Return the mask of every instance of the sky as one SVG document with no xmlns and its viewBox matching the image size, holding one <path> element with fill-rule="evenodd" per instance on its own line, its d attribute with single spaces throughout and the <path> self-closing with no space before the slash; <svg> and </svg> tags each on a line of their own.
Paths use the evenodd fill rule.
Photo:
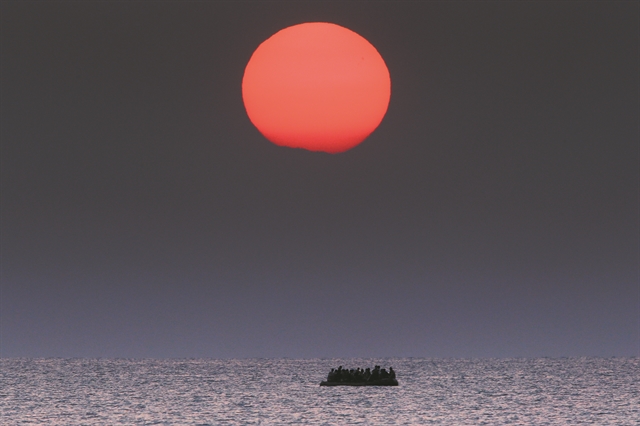
<svg viewBox="0 0 640 426">
<path fill-rule="evenodd" d="M 0 357 L 250 358 L 640 356 L 639 68 L 639 7 L 637 2 L 257 2 L 54 2 L 1 2 L 1 183 Z M 305 22 L 330 22 L 352 29 L 373 44 L 386 62 L 391 78 L 391 98 L 387 114 L 376 131 L 355 149 L 336 155 L 274 146 L 249 121 L 241 97 L 243 70 L 257 46 L 282 28 Z"/>
</svg>

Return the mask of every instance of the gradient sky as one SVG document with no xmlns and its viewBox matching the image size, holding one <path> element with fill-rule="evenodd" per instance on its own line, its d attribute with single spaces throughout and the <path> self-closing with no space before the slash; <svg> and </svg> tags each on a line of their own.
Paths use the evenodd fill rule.
<svg viewBox="0 0 640 426">
<path fill-rule="evenodd" d="M 1 2 L 1 357 L 445 357 L 640 356 L 639 215 L 639 7 L 637 2 L 201 2 L 20 2 Z M 251 124 L 242 104 L 241 85 L 244 68 L 257 45 L 284 27 L 308 21 L 334 22 L 361 34 L 379 50 L 391 73 L 392 93 L 388 113 L 379 128 L 363 144 L 343 154 L 332 155 L 278 147 L 268 142 Z"/>
</svg>

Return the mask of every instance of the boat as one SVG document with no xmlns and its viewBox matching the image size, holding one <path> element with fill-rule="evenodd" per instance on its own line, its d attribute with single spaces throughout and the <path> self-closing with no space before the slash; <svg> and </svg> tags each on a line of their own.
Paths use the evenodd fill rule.
<svg viewBox="0 0 640 426">
<path fill-rule="evenodd" d="M 361 382 L 323 381 L 320 384 L 320 386 L 398 386 L 398 381 L 394 378 L 385 378 L 372 381 Z"/>
</svg>

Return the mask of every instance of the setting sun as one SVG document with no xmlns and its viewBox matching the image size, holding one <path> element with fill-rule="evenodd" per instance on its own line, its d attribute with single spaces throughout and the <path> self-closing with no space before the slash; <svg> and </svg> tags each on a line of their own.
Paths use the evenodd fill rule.
<svg viewBox="0 0 640 426">
<path fill-rule="evenodd" d="M 315 22 L 296 25 L 281 30 L 262 43 L 253 54 L 246 67 L 242 84 L 242 91 L 245 108 L 251 121 L 264 136 L 276 145 L 332 153 L 344 152 L 358 145 L 376 129 L 386 113 L 390 97 L 390 76 L 384 61 L 376 49 L 365 39 L 349 29 L 330 23 Z"/>
</svg>

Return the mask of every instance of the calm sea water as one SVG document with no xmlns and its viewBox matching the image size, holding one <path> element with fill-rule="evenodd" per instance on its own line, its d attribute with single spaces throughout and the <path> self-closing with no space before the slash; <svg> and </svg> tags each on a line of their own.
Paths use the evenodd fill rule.
<svg viewBox="0 0 640 426">
<path fill-rule="evenodd" d="M 0 423 L 4 425 L 40 424 L 63 425 L 215 425 L 305 424 L 346 425 L 554 425 L 577 424 L 602 425 L 640 425 L 640 358 L 494 359 L 474 360 L 397 358 L 393 359 L 328 359 L 306 360 L 276 359 L 218 360 L 38 359 L 0 359 Z M 376 364 L 395 367 L 400 383 L 399 387 L 319 387 L 331 367 L 371 367 Z"/>
</svg>

